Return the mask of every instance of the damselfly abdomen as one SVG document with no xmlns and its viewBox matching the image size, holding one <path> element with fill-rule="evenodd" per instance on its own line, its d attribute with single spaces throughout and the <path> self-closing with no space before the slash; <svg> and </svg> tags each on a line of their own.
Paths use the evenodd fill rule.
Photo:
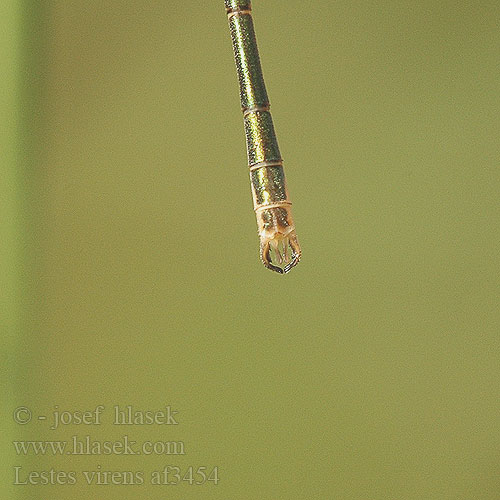
<svg viewBox="0 0 500 500">
<path fill-rule="evenodd" d="M 291 205 L 284 175 L 283 162 L 279 149 L 269 108 L 270 107 L 261 67 L 252 18 L 250 0 L 225 0 L 239 82 L 241 107 L 243 112 L 247 147 L 247 152 L 253 198 L 260 240 L 260 254 L 265 267 L 282 274 L 287 273 L 299 262 L 301 253 L 291 212 Z"/>
</svg>

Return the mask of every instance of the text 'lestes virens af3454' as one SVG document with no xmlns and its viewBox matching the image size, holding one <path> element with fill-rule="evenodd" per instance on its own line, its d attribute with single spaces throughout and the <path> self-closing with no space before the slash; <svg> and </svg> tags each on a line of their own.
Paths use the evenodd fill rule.
<svg viewBox="0 0 500 500">
<path fill-rule="evenodd" d="M 254 206 L 259 230 L 261 259 L 266 267 L 281 274 L 287 273 L 299 262 L 301 253 L 291 212 L 291 205 L 285 180 L 282 160 L 277 141 L 269 108 L 269 103 L 262 72 L 253 24 L 250 0 L 224 0 L 228 19 L 239 81 L 241 108 L 242 106 L 247 146 L 247 152 Z"/>
</svg>

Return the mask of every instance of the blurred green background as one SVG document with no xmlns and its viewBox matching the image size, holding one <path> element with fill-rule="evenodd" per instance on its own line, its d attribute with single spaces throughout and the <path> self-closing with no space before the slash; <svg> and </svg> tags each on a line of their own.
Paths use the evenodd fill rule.
<svg viewBox="0 0 500 500">
<path fill-rule="evenodd" d="M 222 0 L 207 3 L 75 0 L 39 2 L 4 1 L 5 45 L 5 161 L 4 288 L 6 298 L 4 367 L 6 449 L 5 498 L 36 499 L 284 499 L 457 500 L 500 499 L 499 177 L 499 2 L 372 1 L 304 2 L 296 0 L 253 1 L 254 17 L 262 60 L 304 259 L 287 277 L 272 274 L 261 266 L 246 163 L 245 144 L 231 44 Z M 100 439 L 183 440 L 186 456 L 19 457 L 13 450 L 11 439 L 66 440 L 75 434 Z M 74 486 L 12 486 L 14 465 L 30 470 L 145 470 L 146 484 L 137 486 L 87 486 L 80 475 Z M 148 485 L 148 474 L 167 465 L 219 467 L 220 484 L 164 486 Z M 179 426 L 118 427 L 109 424 L 113 405 L 157 410 L 169 404 L 178 411 Z M 107 406 L 102 426 L 68 426 L 54 431 L 35 417 L 59 410 L 91 410 L 100 404 Z M 25 405 L 36 415 L 30 424 L 16 427 L 11 421 L 14 407 Z"/>
</svg>

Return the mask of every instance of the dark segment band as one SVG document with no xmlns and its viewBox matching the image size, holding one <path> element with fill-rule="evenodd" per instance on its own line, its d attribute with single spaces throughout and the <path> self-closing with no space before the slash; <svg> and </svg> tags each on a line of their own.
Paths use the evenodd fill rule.
<svg viewBox="0 0 500 500">
<path fill-rule="evenodd" d="M 249 0 L 225 0 L 225 2 L 226 10 L 228 14 L 230 13 L 244 11 L 251 11 L 251 1 Z"/>
</svg>

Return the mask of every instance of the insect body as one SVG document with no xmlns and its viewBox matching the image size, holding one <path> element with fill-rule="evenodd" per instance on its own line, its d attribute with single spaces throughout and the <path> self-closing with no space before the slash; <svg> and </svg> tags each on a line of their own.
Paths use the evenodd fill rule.
<svg viewBox="0 0 500 500">
<path fill-rule="evenodd" d="M 250 0 L 225 0 L 240 88 L 240 99 L 243 113 L 247 147 L 247 153 L 254 206 L 259 230 L 261 259 L 266 267 L 281 274 L 287 273 L 299 262 L 301 253 L 291 212 L 291 204 L 286 185 L 281 155 L 279 149 L 269 108 L 269 102 L 262 72 L 254 30 Z"/>
</svg>

